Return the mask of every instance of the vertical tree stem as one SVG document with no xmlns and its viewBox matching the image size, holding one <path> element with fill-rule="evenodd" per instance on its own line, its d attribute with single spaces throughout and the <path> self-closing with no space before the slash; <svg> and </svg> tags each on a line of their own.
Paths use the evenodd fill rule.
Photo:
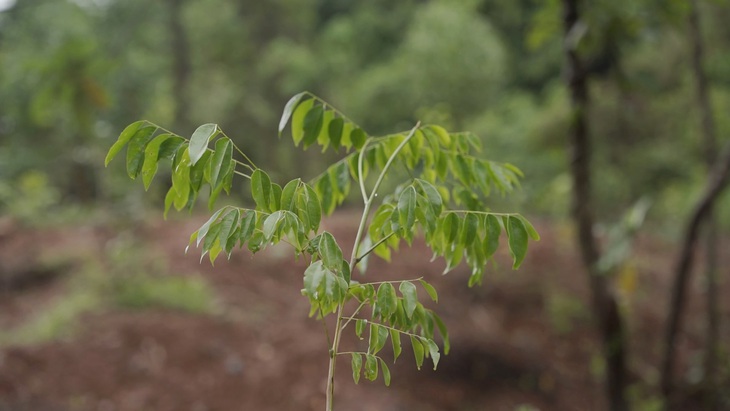
<svg viewBox="0 0 730 411">
<path fill-rule="evenodd" d="M 572 216 L 577 226 L 577 238 L 582 260 L 586 270 L 590 287 L 593 305 L 593 311 L 602 336 L 603 354 L 606 364 L 606 394 L 611 411 L 624 411 L 628 409 L 628 404 L 624 397 L 626 382 L 626 341 L 622 319 L 614 296 L 611 292 L 606 276 L 598 269 L 597 265 L 600 255 L 593 229 L 590 158 L 591 150 L 587 119 L 589 105 L 588 90 L 588 75 L 577 49 L 578 42 L 576 29 L 580 24 L 579 0 L 563 0 L 563 12 L 566 83 L 571 97 L 572 113 L 569 134 L 571 149 L 571 173 L 573 180 Z"/>
<path fill-rule="evenodd" d="M 353 246 L 349 266 L 352 273 L 357 263 L 357 252 L 366 226 L 369 213 L 378 190 L 392 163 L 402 149 L 414 135 L 416 130 L 420 127 L 420 122 L 418 122 L 403 141 L 398 146 L 386 163 L 377 180 L 370 194 L 366 200 L 362 215 Z M 336 360 L 342 333 L 343 325 L 342 326 L 344 304 L 340 304 L 337 313 L 337 317 L 332 346 L 329 352 L 329 362 L 326 393 L 326 411 L 333 411 L 335 387 L 335 378 Z M 361 165 L 358 168 L 358 180 L 363 181 L 362 169 Z M 359 155 L 363 155 L 366 144 Z M 362 156 L 359 162 L 361 164 Z"/>
</svg>

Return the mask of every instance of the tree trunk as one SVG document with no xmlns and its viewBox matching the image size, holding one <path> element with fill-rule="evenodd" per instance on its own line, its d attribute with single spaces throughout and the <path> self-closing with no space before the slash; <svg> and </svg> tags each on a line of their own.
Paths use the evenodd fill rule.
<svg viewBox="0 0 730 411">
<path fill-rule="evenodd" d="M 184 26 L 182 10 L 186 0 L 168 0 L 169 13 L 169 31 L 171 38 L 171 49 L 173 61 L 172 71 L 173 85 L 172 93 L 174 97 L 175 101 L 174 117 L 173 122 L 179 129 L 184 130 L 190 127 L 189 112 L 189 103 L 187 93 L 188 84 L 191 71 L 191 65 L 189 47 L 186 30 Z"/>
<path fill-rule="evenodd" d="M 688 279 L 694 256 L 694 250 L 702 223 L 710 216 L 715 202 L 727 184 L 730 173 L 730 144 L 727 144 L 721 157 L 713 169 L 703 195 L 696 204 L 686 228 L 680 252 L 677 260 L 671 292 L 671 298 L 668 308 L 668 316 L 665 337 L 666 342 L 661 369 L 661 388 L 667 404 L 671 400 L 670 395 L 672 391 L 672 378 L 674 370 L 675 360 L 676 337 L 679 329 L 680 319 L 686 300 L 685 293 Z"/>
<path fill-rule="evenodd" d="M 719 237 L 715 227 L 715 220 L 711 212 L 707 219 L 704 242 L 706 250 L 705 258 L 706 262 L 706 302 L 707 316 L 705 356 L 704 360 L 705 378 L 708 388 L 708 406 L 712 409 L 716 408 L 715 400 L 716 380 L 716 368 L 719 327 L 719 313 L 717 289 L 717 254 Z M 715 125 L 708 90 L 708 83 L 703 66 L 704 56 L 704 45 L 702 37 L 698 0 L 690 0 L 689 29 L 692 49 L 691 58 L 692 71 L 695 83 L 697 101 L 700 112 L 704 156 L 709 173 L 714 163 L 717 147 Z"/>
<path fill-rule="evenodd" d="M 563 0 L 563 11 L 566 82 L 571 97 L 572 117 L 569 133 L 571 148 L 571 172 L 573 180 L 572 214 L 577 226 L 577 235 L 582 261 L 586 269 L 591 292 L 594 315 L 599 327 L 602 340 L 603 353 L 606 364 L 605 388 L 610 411 L 628 411 L 628 404 L 624 397 L 625 386 L 627 382 L 626 361 L 626 341 L 623 323 L 616 300 L 609 287 L 606 276 L 599 272 L 597 265 L 599 258 L 599 252 L 593 230 L 593 210 L 591 204 L 590 140 L 587 119 L 589 104 L 587 84 L 588 79 L 576 47 L 576 28 L 579 22 L 578 0 Z"/>
</svg>

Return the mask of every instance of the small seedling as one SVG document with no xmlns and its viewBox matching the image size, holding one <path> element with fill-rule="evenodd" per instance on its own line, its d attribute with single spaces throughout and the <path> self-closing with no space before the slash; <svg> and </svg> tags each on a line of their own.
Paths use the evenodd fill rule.
<svg viewBox="0 0 730 411">
<path fill-rule="evenodd" d="M 295 256 L 306 259 L 302 293 L 310 301 L 310 315 L 324 322 L 326 316 L 335 316 L 334 331 L 325 330 L 330 350 L 325 410 L 333 410 L 336 361 L 342 355 L 350 358 L 355 384 L 363 376 L 372 382 L 381 374 L 385 384 L 390 385 L 391 375 L 386 361 L 378 355 L 390 338 L 394 360 L 402 353 L 402 339 L 409 341 L 418 369 L 428 357 L 436 369 L 442 352 L 449 353 L 448 331 L 440 317 L 418 301 L 419 286 L 435 302 L 439 299 L 435 288 L 422 278 L 374 282 L 355 281 L 351 275 L 357 267 L 364 274 L 371 253 L 389 262 L 403 240 L 410 245 L 419 231 L 435 257 L 446 260 L 445 274 L 464 261 L 471 268 L 468 285 L 481 284 L 487 263 L 498 249 L 500 237 L 504 231 L 515 270 L 522 262 L 527 252 L 528 238 L 540 239 L 531 224 L 519 214 L 490 212 L 484 201 L 494 190 L 504 195 L 518 185 L 521 171 L 509 164 L 485 160 L 474 155 L 481 150 L 481 141 L 472 133 L 450 133 L 440 126 L 417 124 L 408 131 L 382 136 L 369 136 L 363 129 L 317 96 L 304 91 L 288 100 L 279 124 L 279 136 L 289 123 L 294 144 L 306 149 L 314 145 L 345 154 L 311 181 L 296 179 L 281 185 L 271 181 L 270 176 L 250 160 L 215 123 L 199 126 L 188 140 L 144 119 L 127 126 L 109 152 L 104 163 L 108 164 L 126 145 L 126 168 L 132 180 L 141 176 L 147 190 L 161 162 L 172 164 L 172 186 L 165 197 L 165 212 L 193 208 L 203 187 L 209 187 L 208 205 L 211 210 L 222 191 L 229 192 L 236 176 L 248 181 L 255 208 L 226 206 L 218 210 L 190 237 L 190 245 L 201 247 L 212 263 L 224 252 L 228 257 L 237 248 L 245 247 L 253 253 L 280 242 L 289 243 Z M 332 214 L 350 195 L 353 186 L 362 198 L 363 208 L 351 254 L 346 259 L 338 240 L 329 232 L 320 230 L 321 216 Z M 342 333 L 351 324 L 357 337 L 368 338 L 367 352 L 340 352 Z M 379 193 L 387 177 L 388 193 Z M 436 333 L 441 337 L 441 347 L 436 341 Z"/>
</svg>

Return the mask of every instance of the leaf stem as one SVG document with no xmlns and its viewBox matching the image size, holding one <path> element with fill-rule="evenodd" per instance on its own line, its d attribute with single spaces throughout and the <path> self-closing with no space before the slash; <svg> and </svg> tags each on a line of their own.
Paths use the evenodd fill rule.
<svg viewBox="0 0 730 411">
<path fill-rule="evenodd" d="M 356 265 L 369 254 L 376 248 L 380 245 L 386 241 L 396 233 L 392 232 L 377 242 L 367 250 L 355 260 L 355 265 Z"/>
<path fill-rule="evenodd" d="M 248 179 L 250 180 L 251 178 L 250 176 L 244 173 L 240 172 L 236 170 L 234 170 L 234 173 L 238 175 Z"/>
<path fill-rule="evenodd" d="M 240 149 L 224 131 L 217 125 L 216 124 L 217 131 L 222 135 L 230 140 L 233 146 L 239 154 L 241 154 L 244 159 L 249 162 L 252 167 L 253 172 L 253 169 L 257 169 L 260 168 L 256 166 L 245 153 L 241 150 Z M 249 166 L 243 163 L 239 163 L 241 164 L 251 169 Z"/>
</svg>

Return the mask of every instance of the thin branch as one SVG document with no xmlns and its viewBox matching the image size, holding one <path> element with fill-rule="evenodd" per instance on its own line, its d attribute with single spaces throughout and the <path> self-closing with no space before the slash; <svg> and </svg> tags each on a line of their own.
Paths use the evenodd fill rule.
<svg viewBox="0 0 730 411">
<path fill-rule="evenodd" d="M 354 243 L 351 256 L 350 263 L 351 271 L 355 264 L 356 254 L 369 216 L 369 212 L 375 197 L 380 186 L 392 163 L 402 149 L 414 135 L 416 130 L 420 127 L 420 120 L 411 130 L 407 137 L 399 144 L 386 163 L 377 179 L 369 197 L 365 205 Z"/>
<path fill-rule="evenodd" d="M 365 204 L 368 202 L 368 198 L 365 185 L 363 167 L 363 160 L 366 149 L 369 143 L 367 139 L 362 149 L 359 153 L 358 164 L 358 179 L 362 197 Z"/>
<path fill-rule="evenodd" d="M 699 236 L 701 225 L 711 214 L 716 201 L 727 185 L 730 174 L 730 142 L 725 147 L 722 157 L 718 159 L 712 171 L 710 178 L 703 195 L 696 204 L 686 228 L 680 252 L 677 260 L 672 287 L 669 309 L 664 341 L 666 342 L 661 369 L 662 380 L 661 385 L 662 391 L 666 397 L 671 393 L 675 358 L 676 338 L 680 324 L 680 316 L 683 311 L 686 300 L 685 296 L 690 270 L 693 262 L 695 246 Z"/>
<path fill-rule="evenodd" d="M 354 264 L 356 265 L 364 258 L 372 252 L 373 250 L 386 241 L 396 233 L 392 232 L 382 239 L 380 240 L 363 253 L 363 254 L 355 259 L 355 263 Z"/>
</svg>

